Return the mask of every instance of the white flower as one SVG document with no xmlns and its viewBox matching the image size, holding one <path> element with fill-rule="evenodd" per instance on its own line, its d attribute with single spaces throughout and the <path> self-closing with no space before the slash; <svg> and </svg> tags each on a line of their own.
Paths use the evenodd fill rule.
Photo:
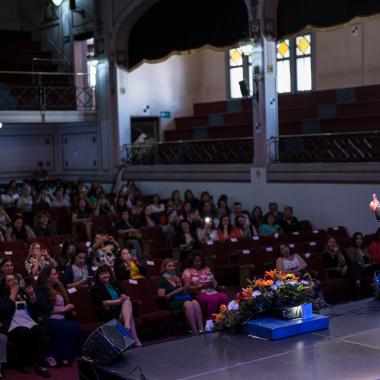
<svg viewBox="0 0 380 380">
<path fill-rule="evenodd" d="M 297 282 L 295 281 L 290 281 L 289 280 L 288 285 L 295 286 L 297 285 Z"/>
<path fill-rule="evenodd" d="M 205 326 L 205 331 L 208 332 L 212 332 L 214 328 L 214 324 L 212 320 L 207 320 Z"/>
<path fill-rule="evenodd" d="M 274 284 L 275 285 L 272 285 L 269 287 L 273 290 L 277 290 L 278 286 Z"/>
<path fill-rule="evenodd" d="M 262 293 L 260 291 L 256 290 L 252 293 L 252 298 L 255 298 L 261 295 Z"/>
<path fill-rule="evenodd" d="M 275 284 L 277 287 L 285 285 L 284 284 L 284 282 L 282 281 L 277 281 Z"/>
<path fill-rule="evenodd" d="M 304 285 L 310 285 L 309 281 L 303 280 L 301 280 L 300 283 Z"/>
<path fill-rule="evenodd" d="M 231 311 L 237 311 L 239 309 L 239 305 L 236 301 L 232 300 L 233 301 L 229 302 L 228 306 L 228 310 Z"/>
</svg>

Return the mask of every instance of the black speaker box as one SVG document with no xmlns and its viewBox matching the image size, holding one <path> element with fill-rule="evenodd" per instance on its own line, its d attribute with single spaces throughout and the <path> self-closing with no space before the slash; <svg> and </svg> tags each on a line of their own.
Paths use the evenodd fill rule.
<svg viewBox="0 0 380 380">
<path fill-rule="evenodd" d="M 118 359 L 121 354 L 134 344 L 134 341 L 122 324 L 115 319 L 113 319 L 92 332 L 85 342 L 82 348 L 82 352 L 93 360 L 94 364 L 106 365 Z"/>
</svg>

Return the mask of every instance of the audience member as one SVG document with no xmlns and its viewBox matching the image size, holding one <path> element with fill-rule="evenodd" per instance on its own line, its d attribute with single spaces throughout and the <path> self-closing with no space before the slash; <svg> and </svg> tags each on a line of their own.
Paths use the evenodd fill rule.
<svg viewBox="0 0 380 380">
<path fill-rule="evenodd" d="M 41 250 L 40 242 L 33 242 L 29 248 L 29 253 L 25 261 L 25 268 L 28 274 L 33 276 L 37 276 L 43 268 L 50 265 L 55 268 L 57 266 L 57 262 L 49 255 L 46 249 Z"/>
<path fill-rule="evenodd" d="M 52 224 L 50 219 L 50 215 L 48 212 L 42 211 L 37 215 L 37 224 L 35 228 L 34 229 L 36 236 L 50 237 L 58 234 L 56 227 Z"/>
<path fill-rule="evenodd" d="M 283 272 L 288 273 L 293 273 L 299 276 L 303 275 L 307 267 L 307 263 L 305 261 L 301 256 L 296 253 L 292 252 L 287 244 L 281 244 L 279 248 L 279 256 L 276 262 L 276 269 Z"/>
<path fill-rule="evenodd" d="M 282 229 L 285 234 L 293 232 L 299 232 L 300 230 L 300 226 L 297 218 L 293 216 L 293 208 L 291 207 L 285 207 L 284 212 L 284 216 L 280 224 Z"/>
<path fill-rule="evenodd" d="M 184 196 L 184 203 L 190 203 L 192 209 L 199 209 L 200 203 L 200 201 L 196 198 L 194 197 L 193 192 L 189 189 L 185 191 Z"/>
<path fill-rule="evenodd" d="M 22 189 L 22 190 L 21 194 L 17 200 L 16 205 L 17 209 L 24 214 L 25 213 L 31 213 L 32 211 L 33 204 L 33 200 L 31 188 L 29 185 L 25 185 Z"/>
<path fill-rule="evenodd" d="M 105 215 L 115 216 L 116 212 L 113 206 L 108 199 L 106 193 L 103 191 L 101 191 L 98 197 L 94 207 L 94 216 Z"/>
<path fill-rule="evenodd" d="M 263 221 L 263 214 L 262 210 L 259 206 L 255 206 L 252 211 L 251 216 L 251 221 L 254 226 L 255 226 L 258 231 Z"/>
<path fill-rule="evenodd" d="M 67 208 L 71 207 L 71 203 L 69 199 L 67 199 L 64 195 L 63 190 L 59 189 L 54 193 L 54 198 L 51 203 L 51 206 L 52 208 L 67 207 Z"/>
<path fill-rule="evenodd" d="M 170 208 L 178 213 L 182 210 L 183 202 L 181 199 L 180 194 L 181 193 L 177 190 L 175 190 L 174 192 L 173 190 L 171 197 L 168 202 L 167 204 L 167 208 Z"/>
<path fill-rule="evenodd" d="M 114 270 L 116 279 L 120 284 L 124 280 L 132 279 L 135 280 L 140 278 L 145 277 L 146 271 L 143 265 L 139 261 L 135 253 L 127 248 L 123 248 L 115 263 Z"/>
<path fill-rule="evenodd" d="M 231 214 L 229 219 L 228 215 L 221 216 L 219 225 L 217 229 L 218 240 L 223 242 L 229 239 L 234 238 L 239 238 L 241 237 L 240 233 L 236 227 L 230 222 Z"/>
<path fill-rule="evenodd" d="M 220 305 L 229 303 L 226 295 L 217 291 L 217 283 L 211 270 L 205 266 L 205 260 L 199 251 L 194 251 L 190 254 L 188 268 L 182 273 L 182 280 L 185 286 L 188 286 L 188 291 L 196 296 L 196 299 L 200 305 L 205 307 L 207 311 L 207 318 L 211 318 L 212 315 L 218 312 Z"/>
<path fill-rule="evenodd" d="M 29 226 L 25 225 L 23 216 L 20 214 L 16 214 L 13 218 L 11 227 L 8 228 L 6 234 L 6 241 L 21 240 L 28 241 L 36 238 L 36 236 L 34 232 Z"/>
<path fill-rule="evenodd" d="M 277 234 L 282 233 L 281 226 L 276 223 L 276 219 L 274 215 L 270 213 L 269 213 L 264 216 L 263 221 L 259 228 L 259 234 L 262 236 L 274 235 Z"/>
<path fill-rule="evenodd" d="M 49 192 L 49 190 L 48 186 L 44 185 L 41 189 L 38 195 L 35 199 L 35 204 L 43 204 L 49 207 L 51 207 L 54 199 L 53 195 Z"/>
<path fill-rule="evenodd" d="M 11 220 L 8 214 L 4 208 L 0 200 L 0 231 L 5 234 L 7 230 L 11 223 Z"/>
<path fill-rule="evenodd" d="M 4 289 L 1 298 L 1 303 L 0 312 L 3 331 L 7 333 L 10 341 L 16 343 L 17 359 L 18 364 L 17 367 L 19 371 L 26 374 L 30 373 L 30 367 L 34 360 L 36 363 L 36 374 L 45 377 L 52 377 L 45 367 L 46 361 L 47 334 L 44 327 L 36 323 L 35 319 L 37 314 L 36 301 L 36 296 L 32 286 L 21 287 L 16 276 L 12 274 L 6 274 L 3 280 L 2 288 Z"/>
<path fill-rule="evenodd" d="M 256 228 L 253 224 L 251 225 L 247 224 L 247 220 L 245 216 L 241 214 L 236 217 L 235 222 L 235 226 L 236 228 L 239 232 L 241 237 L 251 238 L 255 236 L 258 236 L 258 232 Z"/>
<path fill-rule="evenodd" d="M 198 240 L 197 236 L 195 232 L 191 230 L 189 221 L 185 220 L 181 220 L 179 227 L 179 231 L 177 237 L 177 245 L 182 251 L 181 258 L 187 258 L 187 256 L 192 250 L 200 248 L 200 244 Z"/>
<path fill-rule="evenodd" d="M 217 241 L 218 239 L 218 234 L 216 229 L 212 218 L 206 217 L 204 221 L 203 228 L 202 227 L 197 229 L 197 235 L 199 242 L 203 244 L 208 242 Z"/>
<path fill-rule="evenodd" d="M 88 286 L 91 279 L 92 279 L 93 275 L 92 267 L 89 265 L 88 261 L 87 252 L 82 250 L 78 249 L 71 258 L 70 266 L 66 266 L 63 276 L 62 282 L 66 288 L 74 288 L 84 286 Z"/>
<path fill-rule="evenodd" d="M 242 206 L 241 202 L 234 202 L 232 210 L 232 212 L 229 216 L 231 223 L 234 223 L 238 215 L 243 215 L 246 219 L 246 224 L 250 224 L 250 220 L 248 212 L 242 210 Z"/>
<path fill-rule="evenodd" d="M 25 288 L 26 284 L 25 280 L 24 280 L 22 275 L 14 271 L 14 264 L 12 260 L 9 256 L 4 256 L 0 261 L 0 283 L 2 282 L 5 275 L 10 274 L 14 275 L 16 278 L 21 288 Z"/>
<path fill-rule="evenodd" d="M 72 222 L 77 228 L 77 233 L 80 238 L 83 233 L 87 234 L 86 235 L 87 240 L 92 240 L 92 228 L 93 224 L 92 219 L 92 211 L 88 203 L 85 198 L 81 197 L 78 201 L 77 207 L 73 210 L 72 215 Z"/>
<path fill-rule="evenodd" d="M 161 267 L 161 271 L 162 277 L 159 282 L 157 288 L 158 296 L 164 300 L 167 308 L 174 314 L 178 314 L 184 311 L 192 333 L 203 332 L 203 323 L 202 312 L 198 301 L 192 299 L 191 295 L 188 292 L 188 286 L 183 286 L 181 280 L 176 273 L 176 266 L 174 260 L 169 258 L 163 260 Z"/>
<path fill-rule="evenodd" d="M 135 341 L 135 345 L 138 347 L 142 345 L 138 337 L 136 330 L 132 312 L 132 304 L 129 298 L 122 290 L 119 284 L 114 280 L 112 271 L 110 267 L 106 265 L 100 265 L 95 274 L 95 283 L 91 290 L 91 294 L 94 305 L 102 311 L 99 315 L 103 321 L 108 321 L 112 319 L 119 319 Z"/>
<path fill-rule="evenodd" d="M 120 247 L 119 243 L 111 236 L 106 234 L 102 230 L 98 230 L 95 234 L 94 242 L 91 248 L 91 255 L 92 265 L 97 267 L 97 266 L 105 264 L 109 265 L 112 268 L 114 265 L 118 251 L 119 251 Z"/>
<path fill-rule="evenodd" d="M 152 197 L 152 203 L 148 206 L 151 208 L 152 214 L 165 212 L 165 205 L 162 203 L 160 198 L 158 194 L 154 194 Z"/>
<path fill-rule="evenodd" d="M 36 294 L 38 309 L 42 312 L 44 319 L 44 324 L 50 337 L 52 338 L 48 352 L 49 357 L 47 358 L 50 366 L 56 366 L 58 364 L 65 366 L 69 366 L 76 356 L 81 332 L 81 328 L 79 324 L 69 320 L 69 316 L 74 310 L 75 306 L 69 302 L 69 297 L 63 285 L 59 280 L 58 273 L 54 267 L 49 265 L 42 269 L 38 277 Z"/>
<path fill-rule="evenodd" d="M 152 228 L 157 226 L 157 224 L 152 215 L 152 210 L 151 206 L 145 206 L 142 214 L 137 223 L 138 227 L 141 228 Z"/>
<path fill-rule="evenodd" d="M 60 271 L 64 271 L 66 268 L 71 262 L 72 258 L 76 251 L 76 247 L 74 241 L 70 238 L 66 238 L 68 239 L 65 239 L 57 256 L 56 257 L 57 266 Z"/>
<path fill-rule="evenodd" d="M 268 206 L 268 212 L 272 214 L 275 218 L 275 222 L 278 224 L 280 224 L 284 217 L 284 215 L 282 212 L 278 211 L 278 204 L 275 202 L 270 202 Z"/>
<path fill-rule="evenodd" d="M 223 215 L 228 215 L 228 217 L 230 213 L 230 209 L 228 206 L 228 197 L 224 194 L 220 196 L 217 202 L 217 217 L 219 218 Z"/>
<path fill-rule="evenodd" d="M 44 165 L 42 161 L 38 161 L 36 167 L 31 176 L 33 180 L 40 182 L 43 182 L 48 180 L 48 173 L 46 169 L 45 170 Z"/>
<path fill-rule="evenodd" d="M 335 237 L 330 237 L 327 242 L 325 249 L 325 251 L 322 256 L 323 262 L 326 268 L 327 272 L 328 278 L 335 278 L 346 277 L 348 273 L 348 266 L 345 254 L 340 248 L 337 243 Z"/>
</svg>

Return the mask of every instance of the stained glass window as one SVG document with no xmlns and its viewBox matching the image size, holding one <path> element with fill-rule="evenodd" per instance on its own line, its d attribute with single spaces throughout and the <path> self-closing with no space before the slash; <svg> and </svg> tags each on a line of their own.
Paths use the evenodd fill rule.
<svg viewBox="0 0 380 380">
<path fill-rule="evenodd" d="M 252 75 L 251 71 L 252 57 L 251 58 L 252 51 L 252 47 L 250 43 L 246 45 L 242 45 L 238 48 L 230 49 L 228 54 L 229 78 L 229 92 L 230 98 L 241 98 L 242 94 L 240 88 L 239 82 L 243 80 L 249 84 L 249 94 L 252 95 Z"/>
<path fill-rule="evenodd" d="M 277 88 L 279 93 L 299 91 L 307 91 L 312 89 L 312 38 L 311 34 L 306 34 L 290 38 L 277 42 Z"/>
</svg>

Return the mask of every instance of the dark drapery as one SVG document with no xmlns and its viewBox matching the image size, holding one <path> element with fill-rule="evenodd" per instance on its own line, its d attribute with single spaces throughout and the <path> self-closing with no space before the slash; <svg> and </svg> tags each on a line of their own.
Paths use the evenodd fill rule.
<svg viewBox="0 0 380 380">
<path fill-rule="evenodd" d="M 145 59 L 151 61 L 163 59 L 174 51 L 184 51 L 198 48 L 207 44 L 217 47 L 226 47 L 248 37 L 248 14 L 244 0 L 160 0 L 145 12 L 134 25 L 129 36 L 128 55 L 128 68 L 133 68 Z M 277 34 L 279 39 L 283 36 L 296 33 L 308 25 L 319 27 L 327 27 L 347 22 L 357 16 L 367 16 L 380 12 L 380 0 L 279 0 L 277 15 Z"/>
<path fill-rule="evenodd" d="M 248 37 L 248 15 L 244 0 L 161 0 L 146 11 L 133 27 L 129 36 L 128 67 L 130 68 L 135 66 L 144 59 L 155 60 L 163 58 L 174 51 L 184 51 L 197 48 L 207 44 L 217 47 L 228 46 Z"/>
<path fill-rule="evenodd" d="M 357 16 L 368 16 L 373 14 L 380 13 L 380 0 L 280 0 L 277 13 L 277 34 L 279 39 L 283 36 L 296 33 L 308 25 L 319 27 L 328 27 L 344 23 L 349 21 Z"/>
</svg>

